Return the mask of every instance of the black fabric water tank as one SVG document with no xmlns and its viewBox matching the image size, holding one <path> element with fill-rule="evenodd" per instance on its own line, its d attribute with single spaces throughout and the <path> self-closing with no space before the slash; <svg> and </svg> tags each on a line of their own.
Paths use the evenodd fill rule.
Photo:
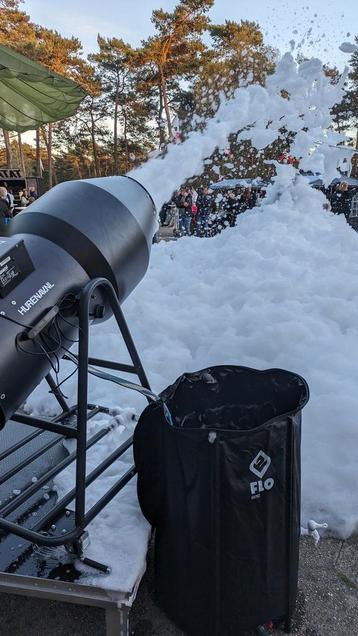
<svg viewBox="0 0 358 636">
<path fill-rule="evenodd" d="M 269 620 L 290 619 L 296 600 L 300 527 L 300 462 L 301 410 L 308 400 L 309 390 L 305 380 L 296 374 L 278 369 L 259 371 L 243 367 L 221 366 L 183 375 L 161 394 L 172 415 L 173 426 L 169 426 L 160 403 L 149 405 L 140 417 L 134 436 L 134 453 L 138 476 L 138 497 L 144 515 L 156 529 L 155 552 L 155 584 L 158 603 L 182 630 L 193 636 L 236 636 Z"/>
</svg>

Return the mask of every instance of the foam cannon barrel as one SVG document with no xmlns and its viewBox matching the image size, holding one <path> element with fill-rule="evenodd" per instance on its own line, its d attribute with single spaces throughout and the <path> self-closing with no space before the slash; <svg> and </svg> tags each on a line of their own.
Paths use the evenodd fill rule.
<svg viewBox="0 0 358 636">
<path fill-rule="evenodd" d="M 39 199 L 12 221 L 10 235 L 0 239 L 0 428 L 8 420 L 50 370 L 54 359 L 62 357 L 78 335 L 76 323 L 78 291 L 92 278 L 102 277 L 111 282 L 121 302 L 129 295 L 145 274 L 149 261 L 152 239 L 155 229 L 155 206 L 148 192 L 136 180 L 121 176 L 61 183 Z M 90 314 L 92 322 L 106 320 L 112 314 L 102 297 L 100 286 L 92 299 Z"/>
</svg>

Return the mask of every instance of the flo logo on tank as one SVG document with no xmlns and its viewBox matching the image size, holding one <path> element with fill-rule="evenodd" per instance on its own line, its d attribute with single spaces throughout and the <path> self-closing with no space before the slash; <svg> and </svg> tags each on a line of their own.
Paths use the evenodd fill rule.
<svg viewBox="0 0 358 636">
<path fill-rule="evenodd" d="M 251 499 L 255 499 L 260 498 L 261 494 L 272 489 L 274 482 L 274 478 L 266 478 L 264 481 L 263 478 L 271 464 L 271 458 L 265 453 L 261 450 L 252 461 L 249 466 L 250 471 L 260 480 L 254 481 L 250 483 Z"/>
</svg>

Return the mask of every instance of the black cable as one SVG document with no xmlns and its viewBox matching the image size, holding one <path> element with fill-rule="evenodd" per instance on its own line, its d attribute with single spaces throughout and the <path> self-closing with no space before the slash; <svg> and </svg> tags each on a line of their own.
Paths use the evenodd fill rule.
<svg viewBox="0 0 358 636">
<path fill-rule="evenodd" d="M 57 390 L 67 381 L 76 373 L 78 369 L 78 364 L 73 371 L 64 378 L 61 382 L 57 383 L 53 390 L 49 391 L 50 393 L 54 393 L 54 390 Z M 61 395 L 67 399 L 68 399 L 63 393 L 61 389 Z"/>
<path fill-rule="evenodd" d="M 44 349 L 40 343 L 39 342 L 40 347 L 48 354 L 48 358 L 50 362 L 52 368 L 55 374 L 58 374 L 60 366 L 60 361 L 58 355 L 57 357 L 57 352 L 60 351 L 61 347 L 61 342 L 56 342 L 57 346 L 56 349 L 52 349 L 52 350 L 45 349 L 45 347 L 49 347 L 48 343 L 46 341 L 46 336 L 50 334 L 40 333 L 39 338 L 44 346 Z M 50 358 L 50 354 L 54 356 L 56 363 L 56 367 L 53 363 Z"/>
<path fill-rule="evenodd" d="M 40 351 L 30 351 L 20 343 L 23 342 L 29 341 L 24 338 L 24 334 L 17 334 L 15 338 L 15 345 L 17 350 L 23 353 L 28 355 L 39 356 L 45 356 L 48 360 L 53 371 L 57 374 L 59 369 L 59 359 L 56 354 L 61 348 L 61 342 L 58 342 L 55 350 L 48 350 L 48 345 L 44 339 L 43 334 L 39 334 L 39 338 L 32 343 L 36 345 L 42 350 Z M 19 322 L 12 318 L 3 314 L 0 314 L 1 317 L 23 328 L 28 330 L 32 329 L 34 325 L 29 326 Z M 55 364 L 51 358 L 51 355 L 55 355 Z"/>
<path fill-rule="evenodd" d="M 60 310 L 58 313 L 58 317 L 59 317 L 67 324 L 72 327 L 76 329 L 78 329 L 79 332 L 82 332 L 82 328 L 77 324 L 72 322 L 63 316 L 63 315 Z"/>
<path fill-rule="evenodd" d="M 79 340 L 77 339 L 75 340 L 64 334 L 59 324 L 58 316 L 56 316 L 55 319 L 55 323 L 54 323 L 57 329 L 63 338 L 74 344 L 79 342 Z M 74 328 L 78 327 L 77 326 L 64 319 L 62 316 L 60 316 L 62 320 L 73 327 Z"/>
<path fill-rule="evenodd" d="M 62 344 L 61 334 L 63 338 L 72 341 L 68 337 L 64 335 L 61 329 L 58 324 L 57 319 L 57 315 L 51 324 L 50 329 L 54 327 L 57 333 L 58 339 L 57 341 L 54 336 L 50 333 L 46 334 L 58 344 L 60 348 L 69 353 L 71 352 Z M 53 390 L 50 391 L 52 394 L 54 390 L 58 390 L 64 382 L 65 382 L 69 379 L 77 372 L 78 368 L 78 364 L 77 363 L 73 372 L 72 372 L 60 382 L 58 380 L 58 375 L 56 372 L 56 381 L 57 383 Z M 66 399 L 68 399 L 63 393 L 61 389 L 62 396 Z M 76 340 L 72 342 L 77 342 Z"/>
<path fill-rule="evenodd" d="M 45 356 L 48 360 L 51 366 L 52 370 L 56 373 L 58 373 L 58 371 L 51 359 L 50 355 L 55 355 L 57 363 L 57 368 L 59 365 L 59 359 L 55 353 L 61 348 L 57 347 L 56 351 L 47 351 L 45 347 L 42 343 L 37 341 L 33 343 L 40 347 L 41 351 L 30 351 L 20 345 L 21 339 L 21 334 L 17 334 L 15 341 L 15 345 L 17 350 L 27 355 L 38 356 Z M 29 342 L 29 340 L 25 340 L 22 342 Z"/>
<path fill-rule="evenodd" d="M 30 351 L 20 345 L 21 339 L 21 334 L 17 334 L 17 335 L 15 339 L 15 345 L 18 351 L 20 351 L 28 355 L 38 356 L 42 356 L 45 355 L 43 351 Z M 34 342 L 27 340 L 23 340 L 23 342 Z M 35 342 L 36 345 L 39 345 L 39 342 Z"/>
<path fill-rule="evenodd" d="M 77 302 L 77 296 L 72 291 L 61 298 L 58 304 L 59 305 L 61 306 L 65 301 L 71 297 L 73 297 L 73 300 L 71 304 L 68 308 L 72 308 Z"/>
<path fill-rule="evenodd" d="M 71 356 L 76 357 L 76 358 L 78 357 L 74 355 L 76 354 L 73 354 L 70 350 L 61 343 L 61 348 L 67 353 Z M 73 363 L 75 362 L 71 359 L 71 360 Z M 78 367 L 78 361 L 77 363 L 77 369 Z"/>
<path fill-rule="evenodd" d="M 61 335 L 64 337 L 59 328 L 56 319 L 58 317 L 55 317 L 49 326 L 48 332 L 45 335 L 55 341 L 58 346 L 59 347 L 56 349 L 56 353 L 62 346 L 62 342 Z M 57 334 L 57 341 L 51 334 L 51 329 L 54 328 Z"/>
</svg>

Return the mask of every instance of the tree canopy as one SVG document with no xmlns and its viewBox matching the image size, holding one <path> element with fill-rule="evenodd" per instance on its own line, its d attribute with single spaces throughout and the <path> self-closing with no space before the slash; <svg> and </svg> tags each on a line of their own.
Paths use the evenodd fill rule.
<svg viewBox="0 0 358 636">
<path fill-rule="evenodd" d="M 277 52 L 267 45 L 260 25 L 255 22 L 226 20 L 223 24 L 212 23 L 209 15 L 215 0 L 179 0 L 172 10 L 155 9 L 152 13 L 153 34 L 135 46 L 123 39 L 120 30 L 115 37 L 98 34 L 97 49 L 85 56 L 78 36 L 65 37 L 56 30 L 35 23 L 27 13 L 21 0 L 0 0 L 0 42 L 80 84 L 88 95 L 74 117 L 36 132 L 36 150 L 21 142 L 21 137 L 4 131 L 4 149 L 0 155 L 2 164 L 22 164 L 32 173 L 43 170 L 49 184 L 66 179 L 115 174 L 126 171 L 145 160 L 155 151 L 165 152 L 166 145 L 174 140 L 179 143 L 190 130 L 202 127 L 204 120 L 215 113 L 223 96 L 230 98 L 238 87 L 251 83 L 264 84 L 267 76 L 274 70 Z M 266 169 L 264 152 L 256 153 L 249 142 L 238 142 L 233 135 L 223 156 L 216 152 L 207 162 L 205 179 L 209 180 L 224 176 L 262 176 Z M 334 121 L 339 130 L 358 130 L 358 52 L 354 52 L 350 62 L 350 74 L 343 103 L 333 108 Z M 284 134 L 274 151 L 279 157 L 288 141 Z M 337 69 L 326 69 L 332 80 L 337 81 L 339 75 Z"/>
</svg>

